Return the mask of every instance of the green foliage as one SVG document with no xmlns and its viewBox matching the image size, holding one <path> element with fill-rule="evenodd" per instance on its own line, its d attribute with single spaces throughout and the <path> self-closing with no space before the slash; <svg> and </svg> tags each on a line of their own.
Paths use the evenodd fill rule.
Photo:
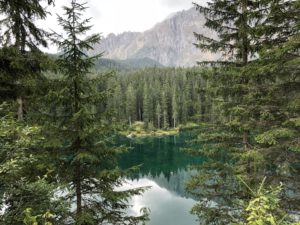
<svg viewBox="0 0 300 225">
<path fill-rule="evenodd" d="M 263 144 L 274 145 L 278 144 L 278 140 L 276 139 L 285 138 L 290 138 L 295 136 L 292 130 L 290 130 L 286 128 L 281 128 L 277 129 L 273 129 L 263 133 L 257 136 L 256 137 L 255 139 L 257 143 Z"/>
<path fill-rule="evenodd" d="M 107 81 L 111 74 L 100 74 L 94 77 L 90 73 L 95 61 L 101 54 L 90 57 L 85 53 L 92 49 L 94 44 L 100 41 L 100 36 L 97 34 L 86 37 L 87 32 L 91 29 L 90 20 L 82 18 L 86 9 L 86 3 L 73 0 L 69 7 L 64 7 L 65 16 L 59 16 L 58 20 L 66 35 L 53 34 L 54 41 L 62 53 L 57 61 L 59 71 L 62 76 L 48 81 L 52 87 L 44 99 L 43 109 L 45 113 L 42 119 L 47 137 L 46 149 L 52 152 L 51 157 L 55 164 L 53 173 L 57 176 L 57 183 L 59 192 L 66 193 L 59 197 L 69 205 L 66 222 L 79 225 L 96 224 L 136 224 L 147 219 L 147 215 L 131 216 L 127 215 L 126 209 L 130 207 L 128 203 L 128 198 L 142 193 L 145 189 L 139 188 L 119 191 L 115 190 L 122 185 L 126 172 L 118 168 L 116 161 L 117 155 L 124 152 L 124 148 L 114 147 L 113 142 L 115 131 L 105 107 L 108 103 L 108 99 L 111 95 L 111 87 L 107 87 Z M 117 105 L 117 99 L 114 99 L 115 103 L 110 105 Z M 132 111 L 132 106 L 126 108 Z M 130 92 L 127 97 L 131 97 Z"/>
<path fill-rule="evenodd" d="M 17 114 L 19 120 L 23 120 L 26 112 L 24 97 L 28 95 L 31 90 L 27 86 L 28 79 L 39 76 L 42 70 L 45 69 L 48 59 L 38 48 L 40 46 L 47 47 L 46 37 L 48 34 L 42 29 L 36 26 L 35 21 L 39 19 L 44 20 L 48 13 L 45 7 L 41 5 L 42 0 L 22 0 L 18 1 L 14 0 L 2 0 L 0 3 L 0 9 L 1 21 L 0 19 L 1 33 L 0 44 L 2 47 L 0 50 L 0 83 L 1 85 L 0 92 L 2 100 L 16 100 L 17 98 L 18 108 Z M 54 3 L 53 0 L 47 0 L 47 4 L 50 5 Z"/>
<path fill-rule="evenodd" d="M 95 62 L 95 66 L 96 70 L 107 71 L 105 70 L 125 71 L 131 71 L 134 69 L 140 69 L 157 67 L 158 68 L 162 68 L 163 66 L 158 62 L 152 59 L 148 58 L 137 58 L 121 60 L 112 59 L 100 58 Z"/>
<path fill-rule="evenodd" d="M 172 127 L 174 128 L 189 121 L 196 122 L 207 119 L 209 117 L 205 114 L 210 112 L 210 97 L 204 97 L 204 91 L 199 88 L 206 85 L 203 77 L 210 72 L 208 69 L 199 69 L 191 68 L 187 69 L 177 68 L 147 68 L 147 69 L 124 72 L 120 72 L 109 80 L 108 85 L 109 88 L 116 88 L 112 96 L 108 101 L 108 109 L 112 114 L 117 122 L 125 123 L 130 125 L 137 121 L 145 122 L 146 129 L 150 122 L 157 128 L 162 128 L 167 129 Z M 203 76 L 197 76 L 200 74 Z"/>
<path fill-rule="evenodd" d="M 251 197 L 245 188 L 240 186 L 237 181 L 237 177 L 242 176 L 251 187 L 257 185 L 263 176 L 268 175 L 271 179 L 266 181 L 274 184 L 280 181 L 290 184 L 298 184 L 299 160 L 299 128 L 296 123 L 300 112 L 298 107 L 299 91 L 299 66 L 295 66 L 299 61 L 299 1 L 236 1 L 228 0 L 224 1 L 214 0 L 203 6 L 195 4 L 198 10 L 206 16 L 206 26 L 217 33 L 218 39 L 213 39 L 202 34 L 195 34 L 197 41 L 196 46 L 203 50 L 223 53 L 222 61 L 210 61 L 198 62 L 202 65 L 213 65 L 212 73 L 206 79 L 205 94 L 210 97 L 213 104 L 210 113 L 214 113 L 213 120 L 209 120 L 205 128 L 200 129 L 198 137 L 191 145 L 202 146 L 196 150 L 192 148 L 187 151 L 194 155 L 201 155 L 208 158 L 208 163 L 198 167 L 200 175 L 194 177 L 188 185 L 188 190 L 200 199 L 193 211 L 201 220 L 206 220 L 206 224 L 213 223 L 213 218 L 220 224 L 227 224 L 239 221 L 241 215 L 233 212 L 242 211 L 239 202 L 244 202 Z M 287 195 L 289 191 L 299 193 L 298 185 L 287 185 L 282 193 L 281 202 L 284 208 L 299 210 L 297 202 L 300 198 Z M 217 202 L 217 207 L 202 203 L 205 198 L 210 202 Z M 210 193 L 200 193 L 196 190 L 210 188 Z M 212 182 L 213 188 L 209 186 Z"/>
<path fill-rule="evenodd" d="M 27 208 L 26 210 L 25 208 L 24 215 L 25 217 L 23 221 L 25 225 L 54 225 L 52 224 L 54 223 L 50 222 L 54 216 L 54 215 L 49 212 L 51 211 L 47 211 L 45 214 L 41 215 L 33 216 L 32 214 L 32 210 L 31 208 Z M 40 220 L 42 220 L 42 223 L 39 223 Z"/>
<path fill-rule="evenodd" d="M 256 190 L 252 190 L 243 180 L 241 180 L 251 193 L 252 197 L 245 209 L 246 213 L 246 223 L 242 223 L 240 224 L 255 225 L 295 225 L 300 223 L 294 223 L 290 222 L 288 217 L 280 208 L 280 194 L 284 188 L 282 184 L 278 185 L 280 186 L 265 188 L 266 176 Z"/>
<path fill-rule="evenodd" d="M 53 210 L 55 212 L 64 213 L 63 204 L 52 198 L 56 187 L 51 184 L 51 173 L 49 164 L 47 163 L 48 155 L 39 148 L 45 139 L 41 135 L 41 128 L 37 126 L 29 126 L 15 120 L 13 113 L 7 113 L 3 112 L 4 116 L 1 117 L 0 122 L 0 153 L 1 163 L 0 167 L 1 199 L 1 208 L 4 208 L 4 213 L 1 217 L 0 224 L 22 224 L 22 212 L 27 208 L 31 208 L 36 213 L 40 213 L 49 209 Z M 3 110 L 8 109 L 5 104 L 1 106 L 1 115 Z M 55 218 L 58 223 L 59 219 Z"/>
<path fill-rule="evenodd" d="M 2 41 L 4 45 L 10 45 L 12 41 L 14 41 L 13 45 L 22 52 L 26 51 L 26 47 L 30 48 L 30 50 L 37 50 L 38 45 L 47 46 L 47 42 L 45 40 L 46 32 L 42 29 L 38 28 L 34 22 L 38 19 L 45 19 L 47 15 L 47 11 L 45 9 L 41 4 L 41 0 L 17 0 L 19 1 L 11 0 L 2 0 L 0 3 L 0 14 L 4 15 L 4 19 L 0 20 L 0 26 L 5 28 L 4 33 L 4 38 L 0 40 Z M 54 4 L 54 0 L 46 0 L 48 5 Z"/>
</svg>

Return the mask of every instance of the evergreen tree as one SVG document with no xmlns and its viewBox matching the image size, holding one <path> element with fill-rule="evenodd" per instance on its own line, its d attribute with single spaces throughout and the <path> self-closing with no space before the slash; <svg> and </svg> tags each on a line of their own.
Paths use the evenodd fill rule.
<svg viewBox="0 0 300 225">
<path fill-rule="evenodd" d="M 125 111 L 124 108 L 125 108 L 124 103 L 124 99 L 121 97 L 123 97 L 121 85 L 119 84 L 118 83 L 114 91 L 114 108 L 116 111 L 117 115 L 116 115 L 119 120 L 125 119 L 124 118 Z"/>
<path fill-rule="evenodd" d="M 133 123 L 136 121 L 144 121 L 147 128 L 147 123 L 153 123 L 156 127 L 157 123 L 156 109 L 158 101 L 161 108 L 161 127 L 164 127 L 163 122 L 165 118 L 165 126 L 170 127 L 174 125 L 173 113 L 176 117 L 176 126 L 177 126 L 188 121 L 193 122 L 199 121 L 198 117 L 199 117 L 201 101 L 198 86 L 202 87 L 202 86 L 206 85 L 205 80 L 197 74 L 207 74 L 206 69 L 163 68 L 163 69 L 146 68 L 146 69 L 122 72 L 117 73 L 108 83 L 108 88 L 116 90 L 113 96 L 109 99 L 106 107 L 116 115 L 118 121 L 127 124 Z M 210 105 L 209 97 L 204 104 Z M 174 90 L 176 90 L 175 99 L 172 99 Z M 165 117 L 163 114 L 163 104 L 165 111 Z M 211 108 L 207 106 L 207 114 Z"/>
<path fill-rule="evenodd" d="M 275 27 L 275 31 L 279 31 L 278 36 L 277 44 L 272 46 L 267 46 L 260 51 L 260 59 L 247 72 L 252 74 L 253 77 L 260 80 L 259 84 L 254 87 L 256 97 L 255 102 L 260 103 L 255 106 L 259 109 L 258 119 L 255 122 L 256 131 L 254 136 L 255 142 L 255 148 L 265 157 L 265 164 L 269 167 L 277 168 L 272 170 L 268 169 L 269 178 L 265 182 L 276 183 L 282 182 L 285 184 L 283 193 L 281 196 L 281 205 L 287 212 L 299 210 L 298 197 L 291 196 L 287 193 L 291 191 L 296 193 L 300 192 L 299 187 L 300 177 L 298 176 L 299 170 L 296 165 L 300 160 L 299 147 L 299 127 L 297 124 L 300 115 L 299 106 L 299 98 L 300 94 L 299 81 L 300 76 L 299 63 L 300 58 L 299 51 L 300 47 L 299 42 L 300 29 L 299 24 L 299 1 L 287 1 L 280 4 L 273 8 L 266 22 L 264 31 L 268 36 L 270 27 Z M 290 26 L 286 27 L 287 23 Z"/>
<path fill-rule="evenodd" d="M 133 121 L 135 120 L 136 116 L 136 109 L 137 111 L 136 104 L 136 96 L 132 85 L 130 83 L 129 85 L 126 94 L 126 112 L 128 119 L 129 125 L 131 126 Z"/>
<path fill-rule="evenodd" d="M 47 46 L 46 38 L 47 34 L 43 29 L 37 27 L 34 22 L 38 19 L 45 19 L 47 15 L 47 11 L 41 4 L 42 0 L 0 0 L 0 13 L 4 18 L 0 21 L 0 25 L 3 29 L 2 38 L 0 40 L 3 47 L 0 53 L 0 63 L 2 67 L 1 70 L 0 83 L 5 96 L 7 91 L 11 91 L 12 96 L 16 98 L 19 106 L 18 109 L 18 116 L 19 120 L 23 120 L 24 114 L 24 106 L 25 82 L 23 80 L 31 76 L 35 76 L 39 74 L 42 68 L 41 68 L 45 58 L 39 50 L 38 47 L 41 45 L 45 47 Z M 53 0 L 47 0 L 48 5 L 53 4 Z M 8 94 L 7 97 L 11 97 Z"/>
<path fill-rule="evenodd" d="M 45 138 L 41 134 L 41 127 L 34 125 L 30 126 L 20 122 L 15 119 L 13 113 L 8 113 L 9 106 L 5 104 L 1 104 L 0 109 L 0 183 L 0 195 L 1 199 L 0 204 L 2 210 L 0 218 L 0 224 L 5 225 L 10 224 L 19 225 L 23 225 L 23 212 L 29 207 L 33 213 L 38 214 L 51 210 L 55 215 L 53 219 L 58 223 L 62 222 L 64 213 L 64 204 L 53 197 L 56 187 L 52 182 L 53 174 L 50 172 L 52 168 L 48 160 L 50 154 L 40 150 Z"/>
<path fill-rule="evenodd" d="M 161 107 L 159 103 L 158 103 L 156 107 L 156 114 L 157 128 L 160 129 L 161 127 Z"/>
<path fill-rule="evenodd" d="M 88 75 L 95 59 L 102 55 L 98 55 L 91 57 L 87 56 L 86 52 L 91 49 L 94 44 L 99 42 L 100 38 L 98 34 L 84 37 L 91 27 L 89 24 L 90 19 L 81 19 L 86 7 L 86 3 L 81 3 L 75 0 L 72 0 L 70 7 L 64 6 L 65 17 L 58 16 L 58 20 L 66 34 L 66 37 L 54 33 L 54 40 L 62 53 L 58 61 L 59 68 L 63 75 L 62 80 L 57 82 L 62 82 L 62 87 L 56 95 L 55 92 L 50 93 L 49 97 L 53 102 L 56 108 L 63 108 L 63 114 L 59 116 L 50 124 L 54 133 L 49 138 L 49 148 L 53 148 L 56 164 L 55 172 L 58 174 L 58 181 L 62 184 L 61 189 L 63 191 L 67 190 L 66 194 L 62 196 L 72 207 L 75 207 L 75 212 L 69 207 L 70 218 L 64 222 L 67 224 L 80 224 L 84 225 L 91 224 L 138 224 L 140 220 L 144 219 L 144 215 L 137 217 L 126 215 L 127 201 L 133 194 L 140 194 L 143 189 L 133 189 L 121 191 L 117 191 L 116 188 L 122 185 L 122 176 L 125 174 L 117 168 L 115 164 L 116 154 L 120 153 L 121 149 L 113 147 L 111 142 L 112 129 L 112 125 L 107 121 L 102 113 L 96 112 L 93 109 L 95 105 L 105 101 L 110 93 L 106 90 L 98 91 L 95 85 L 100 78 L 89 78 Z M 57 96 L 58 94 L 59 98 L 51 98 Z"/>
<path fill-rule="evenodd" d="M 148 127 L 148 124 L 151 120 L 151 105 L 149 93 L 149 89 L 147 84 L 145 84 L 144 86 L 144 90 L 143 107 L 143 120 L 144 122 L 146 127 Z"/>
<path fill-rule="evenodd" d="M 218 224 L 226 224 L 241 221 L 241 214 L 233 212 L 242 211 L 241 204 L 250 197 L 236 176 L 241 174 L 250 186 L 255 186 L 263 174 L 272 172 L 271 168 L 277 167 L 277 157 L 267 152 L 265 147 L 259 147 L 260 135 L 254 139 L 250 137 L 260 132 L 260 126 L 269 127 L 272 138 L 277 135 L 285 138 L 293 138 L 283 130 L 277 131 L 270 120 L 266 123 L 262 123 L 264 117 L 271 116 L 278 121 L 278 111 L 274 110 L 275 105 L 284 108 L 282 96 L 277 99 L 273 95 L 275 88 L 280 82 L 275 69 L 272 74 L 261 68 L 266 68 L 261 59 L 264 49 L 269 53 L 271 46 L 278 46 L 288 40 L 293 33 L 298 31 L 294 25 L 296 10 L 292 9 L 293 1 L 220 1 L 216 0 L 208 3 L 208 7 L 196 5 L 198 10 L 206 16 L 206 26 L 217 32 L 219 39 L 213 39 L 200 34 L 195 34 L 198 41 L 197 47 L 214 52 L 220 52 L 224 54 L 223 61 L 209 62 L 201 62 L 201 64 L 208 64 L 216 66 L 212 74 L 209 78 L 209 88 L 208 92 L 212 94 L 213 102 L 218 103 L 214 107 L 219 109 L 217 118 L 214 123 L 206 126 L 205 131 L 198 136 L 198 143 L 202 146 L 200 151 L 190 151 L 194 154 L 203 155 L 209 159 L 200 168 L 200 174 L 192 179 L 188 187 L 200 199 L 204 197 L 207 201 L 201 201 L 194 207 L 193 212 L 207 224 L 212 223 L 217 217 Z M 218 199 L 216 207 L 210 207 L 209 201 L 215 201 Z M 209 190 L 199 194 L 199 189 Z M 292 73 L 287 73 L 288 78 L 292 78 Z M 273 96 L 272 100 L 264 97 Z M 296 92 L 292 91 L 294 98 Z M 275 179 L 266 180 L 270 182 Z"/>
<path fill-rule="evenodd" d="M 183 95 L 181 97 L 181 121 L 184 125 L 188 120 L 188 107 L 187 105 L 188 99 L 186 94 L 183 90 Z"/>
<path fill-rule="evenodd" d="M 176 91 L 174 89 L 172 97 L 172 113 L 173 123 L 173 127 L 176 128 L 176 125 L 178 124 L 176 124 L 178 116 L 178 108 L 176 95 Z"/>
</svg>

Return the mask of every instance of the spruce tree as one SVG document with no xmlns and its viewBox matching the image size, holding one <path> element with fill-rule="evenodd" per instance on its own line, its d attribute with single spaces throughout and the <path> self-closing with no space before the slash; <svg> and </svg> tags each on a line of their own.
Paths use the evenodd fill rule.
<svg viewBox="0 0 300 225">
<path fill-rule="evenodd" d="M 161 105 L 162 110 L 163 126 L 164 129 L 168 129 L 169 128 L 169 124 L 168 107 L 168 98 L 165 88 L 162 93 L 162 97 L 160 98 L 162 98 Z"/>
<path fill-rule="evenodd" d="M 133 87 L 130 83 L 129 85 L 126 92 L 126 112 L 129 124 L 130 127 L 135 120 L 136 118 L 137 107 L 136 109 L 137 102 L 136 95 Z"/>
<path fill-rule="evenodd" d="M 144 219 L 144 215 L 135 217 L 126 214 L 128 198 L 135 194 L 140 194 L 143 189 L 133 189 L 121 191 L 115 189 L 122 185 L 124 172 L 116 168 L 116 155 L 122 151 L 118 148 L 113 146 L 111 142 L 113 136 L 112 125 L 106 119 L 103 113 L 93 110 L 97 104 L 105 102 L 110 93 L 105 89 L 100 91 L 94 86 L 101 78 L 92 78 L 88 76 L 91 68 L 94 64 L 94 60 L 101 56 L 101 54 L 91 57 L 85 53 L 92 49 L 94 44 L 99 42 L 100 38 L 99 34 L 85 36 L 91 28 L 89 19 L 82 18 L 86 9 L 86 3 L 72 0 L 70 7 L 64 6 L 64 17 L 59 16 L 58 21 L 67 36 L 53 34 L 54 40 L 62 53 L 57 62 L 64 78 L 55 81 L 62 84 L 60 90 L 50 92 L 48 98 L 52 100 L 54 107 L 62 109 L 62 113 L 55 118 L 53 122 L 49 124 L 53 135 L 49 134 L 49 149 L 55 152 L 53 159 L 56 163 L 56 172 L 58 176 L 58 182 L 63 184 L 60 189 L 67 193 L 63 197 L 70 205 L 69 212 L 71 217 L 64 223 L 81 225 L 94 224 L 138 224 L 140 220 Z M 74 212 L 71 208 L 76 207 Z"/>
<path fill-rule="evenodd" d="M 205 25 L 215 31 L 218 35 L 218 39 L 213 39 L 200 34 L 195 34 L 198 42 L 196 46 L 204 50 L 223 53 L 223 61 L 200 62 L 203 66 L 208 64 L 214 66 L 214 70 L 209 79 L 209 92 L 213 98 L 213 102 L 218 103 L 213 107 L 221 109 L 214 123 L 209 124 L 199 136 L 198 141 L 202 146 L 200 151 L 190 151 L 194 154 L 203 155 L 209 159 L 200 168 L 200 174 L 192 179 L 188 187 L 198 198 L 206 198 L 206 201 L 201 201 L 194 207 L 193 212 L 207 224 L 212 223 L 217 217 L 218 224 L 226 224 L 243 220 L 242 214 L 233 212 L 243 212 L 242 204 L 249 200 L 249 196 L 237 177 L 242 176 L 250 186 L 256 186 L 264 173 L 270 174 L 275 165 L 276 158 L 259 146 L 258 139 L 253 138 L 259 131 L 264 117 L 269 116 L 272 111 L 277 115 L 278 111 L 273 111 L 275 104 L 275 98 L 267 100 L 265 96 L 270 89 L 269 95 L 274 91 L 280 78 L 275 78 L 277 75 L 264 71 L 264 63 L 260 62 L 260 66 L 255 66 L 259 62 L 264 50 L 268 52 L 272 46 L 278 46 L 288 40 L 295 30 L 295 26 L 285 26 L 295 24 L 295 12 L 290 8 L 294 1 L 220 1 L 216 0 L 208 3 L 207 7 L 196 5 L 197 9 L 204 14 L 207 20 Z M 277 132 L 270 121 L 262 126 L 268 127 L 277 134 L 281 133 L 286 139 L 289 135 L 283 131 Z M 216 206 L 211 206 L 209 201 L 217 201 Z M 203 193 L 199 193 L 199 189 L 207 189 Z M 281 99 L 278 106 L 283 107 Z M 287 76 L 293 77 L 292 73 Z M 278 96 L 278 100 L 283 98 Z M 273 179 L 268 179 L 269 183 Z"/>
<path fill-rule="evenodd" d="M 50 154 L 41 150 L 44 140 L 41 127 L 37 125 L 27 125 L 17 120 L 11 111 L 9 104 L 0 104 L 0 194 L 1 199 L 0 204 L 1 211 L 0 222 L 1 225 L 13 224 L 16 225 L 23 225 L 24 211 L 29 207 L 34 214 L 42 214 L 49 210 L 54 214 L 54 219 L 57 223 L 61 223 L 64 218 L 64 204 L 53 197 L 57 186 L 52 181 L 53 177 L 51 172 L 53 164 L 48 161 Z"/>
<path fill-rule="evenodd" d="M 5 91 L 11 91 L 10 96 L 8 94 L 7 97 L 12 96 L 17 99 L 18 105 L 18 116 L 19 120 L 23 120 L 24 114 L 24 97 L 26 90 L 24 86 L 26 78 L 39 75 L 41 70 L 42 65 L 45 60 L 45 56 L 39 51 L 39 46 L 47 47 L 47 41 L 46 43 L 47 34 L 44 30 L 38 27 L 34 22 L 38 19 L 45 19 L 47 15 L 47 11 L 42 5 L 40 0 L 0 0 L 0 13 L 4 18 L 0 21 L 0 25 L 3 30 L 2 37 L 0 41 L 3 47 L 0 53 L 0 62 L 2 69 L 0 79 L 1 88 L 4 92 L 3 95 L 6 95 Z M 52 0 L 47 0 L 47 4 L 50 5 L 55 2 Z"/>
<path fill-rule="evenodd" d="M 156 112 L 155 110 L 156 114 L 157 128 L 160 129 L 161 127 L 161 114 L 162 116 L 161 112 L 161 108 L 160 103 L 157 103 L 156 108 Z"/>
<path fill-rule="evenodd" d="M 174 89 L 172 97 L 172 115 L 173 123 L 173 127 L 176 128 L 178 116 L 178 111 L 177 98 L 175 89 Z"/>
<path fill-rule="evenodd" d="M 145 83 L 144 86 L 143 104 L 143 120 L 147 129 L 148 125 L 148 124 L 151 120 L 151 106 L 149 89 L 148 84 Z"/>
<path fill-rule="evenodd" d="M 270 168 L 267 173 L 270 177 L 265 181 L 269 184 L 284 182 L 283 192 L 281 195 L 281 205 L 288 213 L 299 210 L 299 197 L 292 196 L 287 193 L 292 192 L 299 193 L 299 187 L 300 177 L 296 174 L 299 174 L 299 169 L 296 165 L 300 161 L 299 144 L 299 127 L 297 124 L 300 115 L 299 106 L 299 98 L 300 94 L 299 81 L 300 76 L 299 63 L 300 58 L 299 51 L 300 46 L 299 37 L 300 33 L 299 20 L 299 1 L 283 1 L 272 10 L 264 25 L 259 29 L 267 35 L 270 35 L 270 29 L 280 33 L 276 36 L 277 42 L 274 46 L 266 46 L 259 52 L 260 58 L 247 72 L 260 81 L 253 89 L 256 97 L 255 102 L 260 103 L 255 105 L 259 110 L 258 116 L 254 123 L 256 128 L 255 137 L 255 148 L 264 156 L 265 164 Z"/>
</svg>

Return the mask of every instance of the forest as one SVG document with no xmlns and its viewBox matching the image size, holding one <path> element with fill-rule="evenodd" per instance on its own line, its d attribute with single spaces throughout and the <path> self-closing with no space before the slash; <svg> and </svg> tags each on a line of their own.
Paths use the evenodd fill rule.
<svg viewBox="0 0 300 225">
<path fill-rule="evenodd" d="M 195 46 L 202 50 L 222 54 L 222 58 L 215 61 L 202 61 L 192 68 L 173 68 L 156 65 L 131 67 L 126 64 L 125 69 L 113 68 L 112 61 L 102 60 L 102 53 L 92 56 L 88 54 L 95 44 L 101 42 L 100 34 L 87 35 L 93 25 L 86 14 L 87 4 L 80 0 L 72 0 L 63 8 L 64 14 L 56 16 L 63 33 L 45 31 L 37 25 L 36 20 L 45 20 L 49 14 L 48 9 L 54 6 L 54 0 L 0 0 L 0 187 L 0 225 L 93 225 L 108 224 L 121 225 L 148 224 L 152 210 L 142 206 L 138 215 L 130 215 L 130 199 L 134 196 L 142 196 L 150 187 L 122 188 L 125 179 L 139 170 L 139 165 L 127 168 L 121 168 L 118 161 L 119 156 L 132 150 L 115 142 L 122 130 L 128 130 L 137 122 L 142 122 L 145 130 L 178 128 L 189 123 L 198 125 L 192 131 L 194 136 L 181 151 L 191 157 L 204 157 L 205 161 L 191 166 L 196 172 L 186 184 L 186 190 L 197 201 L 190 212 L 198 218 L 197 224 L 204 225 L 295 225 L 300 224 L 300 33 L 300 0 L 211 0 L 204 6 L 194 3 L 197 10 L 206 17 L 206 26 L 218 34 L 217 40 L 195 32 Z M 58 46 L 59 54 L 53 57 L 41 50 L 51 44 Z"/>
<path fill-rule="evenodd" d="M 111 98 L 108 102 L 107 108 L 115 113 L 114 115 L 118 122 L 126 121 L 129 125 L 136 121 L 143 121 L 147 126 L 166 129 L 193 121 L 198 122 L 203 121 L 207 115 L 205 111 L 208 107 L 208 101 L 205 100 L 206 97 L 204 88 L 206 81 L 201 74 L 209 73 L 204 70 L 195 69 L 165 68 L 146 68 L 146 69 L 128 72 L 121 72 L 108 82 L 108 88 L 115 87 L 114 92 Z"/>
</svg>

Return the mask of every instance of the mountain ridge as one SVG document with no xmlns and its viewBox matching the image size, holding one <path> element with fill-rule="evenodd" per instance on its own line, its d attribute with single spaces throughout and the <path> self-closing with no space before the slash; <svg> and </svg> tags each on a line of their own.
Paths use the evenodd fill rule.
<svg viewBox="0 0 300 225">
<path fill-rule="evenodd" d="M 203 15 L 198 12 L 194 7 L 188 10 L 183 10 L 172 14 L 166 17 L 166 19 L 158 23 L 151 28 L 143 32 L 132 32 L 128 31 L 117 35 L 112 33 L 105 38 L 103 38 L 100 44 L 94 46 L 94 50 L 90 53 L 92 54 L 96 52 L 104 52 L 104 57 L 109 59 L 118 60 L 123 60 L 144 58 L 148 58 L 159 63 L 164 66 L 189 67 L 196 65 L 196 61 L 211 60 L 215 60 L 219 58 L 219 54 L 213 54 L 208 52 L 204 52 L 197 48 L 192 44 L 196 41 L 193 32 L 201 33 L 209 36 L 215 38 L 216 34 L 204 27 L 205 19 Z"/>
</svg>

